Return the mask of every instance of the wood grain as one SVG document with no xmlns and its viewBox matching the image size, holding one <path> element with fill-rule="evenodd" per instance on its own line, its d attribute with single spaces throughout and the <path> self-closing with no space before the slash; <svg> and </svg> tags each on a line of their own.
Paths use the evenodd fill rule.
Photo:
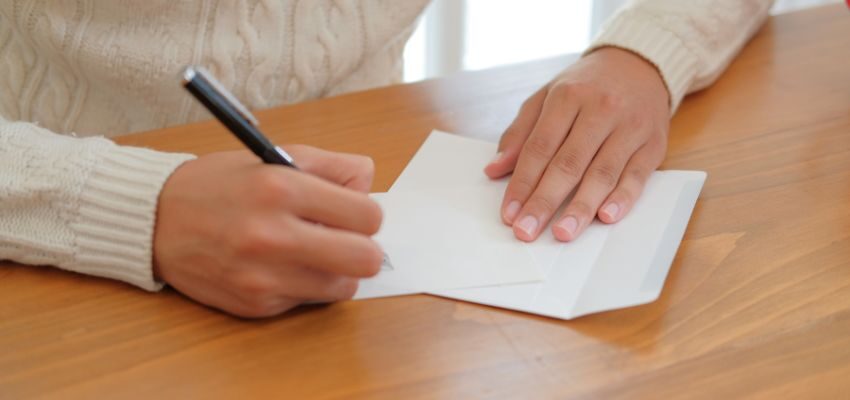
<svg viewBox="0 0 850 400">
<path fill-rule="evenodd" d="M 713 87 L 687 99 L 673 121 L 669 154 L 662 168 L 706 169 L 708 180 L 660 299 L 649 305 L 594 315 L 567 322 L 421 295 L 302 308 L 281 317 L 257 321 L 238 320 L 198 305 L 171 291 L 152 295 L 118 283 L 43 268 L 5 265 L 0 270 L 0 398 L 54 397 L 63 398 L 262 398 L 665 398 L 669 397 L 846 398 L 850 390 L 850 164 L 850 14 L 842 4 L 772 18 Z M 300 142 L 373 156 L 378 168 L 375 190 L 387 189 L 432 128 L 496 140 L 523 99 L 575 58 L 560 58 L 347 95 L 259 112 L 264 128 L 278 142 Z M 208 122 L 122 137 L 119 142 L 165 150 L 201 153 L 240 147 L 216 123 Z"/>
</svg>

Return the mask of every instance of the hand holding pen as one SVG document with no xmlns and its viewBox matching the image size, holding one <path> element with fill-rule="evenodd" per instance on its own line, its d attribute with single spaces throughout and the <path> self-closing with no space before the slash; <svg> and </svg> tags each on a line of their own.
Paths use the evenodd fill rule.
<svg viewBox="0 0 850 400">
<path fill-rule="evenodd" d="M 156 277 L 199 302 L 243 317 L 260 317 L 278 314 L 305 302 L 332 301 L 350 298 L 357 291 L 358 279 L 378 273 L 383 257 L 380 247 L 369 237 L 379 230 L 381 210 L 367 195 L 373 176 L 373 163 L 368 157 L 331 152 L 307 146 L 287 146 L 285 151 L 276 147 L 259 132 L 256 121 L 243 106 L 240 111 L 207 76 L 208 89 L 216 90 L 220 97 L 210 96 L 204 105 L 231 107 L 212 111 L 230 129 L 252 129 L 249 147 L 254 154 L 244 151 L 224 152 L 205 155 L 181 165 L 164 184 L 158 204 L 154 237 L 154 272 Z M 192 82 L 199 83 L 197 71 Z M 299 170 L 295 169 L 293 159 L 297 160 Z"/>
</svg>

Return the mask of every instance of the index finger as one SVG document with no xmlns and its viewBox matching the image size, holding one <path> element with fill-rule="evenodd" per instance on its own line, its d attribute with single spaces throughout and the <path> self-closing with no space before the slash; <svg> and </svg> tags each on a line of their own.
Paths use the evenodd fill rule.
<svg viewBox="0 0 850 400">
<path fill-rule="evenodd" d="M 523 207 L 537 187 L 549 163 L 564 141 L 579 112 L 579 103 L 566 93 L 566 86 L 556 85 L 548 93 L 539 117 L 530 135 L 523 145 L 516 167 L 505 192 L 502 205 L 502 219 L 507 224 L 512 225 Z"/>
<path fill-rule="evenodd" d="M 288 182 L 287 188 L 282 188 L 284 201 L 281 205 L 290 207 L 292 212 L 304 219 L 325 225 L 369 235 L 375 234 L 379 229 L 382 218 L 382 212 L 377 203 L 363 193 L 333 184 L 308 174 L 298 173 L 294 171 L 282 171 L 281 178 Z"/>
<path fill-rule="evenodd" d="M 286 150 L 291 153 L 298 166 L 306 172 L 342 186 L 367 194 L 371 188 L 374 175 L 374 161 L 369 157 L 363 155 L 330 151 L 306 145 L 286 145 Z"/>
</svg>

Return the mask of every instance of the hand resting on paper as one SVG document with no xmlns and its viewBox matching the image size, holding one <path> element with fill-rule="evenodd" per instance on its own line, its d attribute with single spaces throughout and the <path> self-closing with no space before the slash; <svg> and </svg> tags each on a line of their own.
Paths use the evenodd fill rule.
<svg viewBox="0 0 850 400">
<path fill-rule="evenodd" d="M 369 237 L 378 231 L 382 218 L 381 209 L 367 196 L 373 178 L 374 166 L 368 157 L 330 152 L 306 146 L 286 146 L 304 172 L 263 163 L 248 151 L 224 152 L 200 157 L 179 167 L 166 183 L 160 195 L 154 238 L 154 270 L 156 277 L 201 303 L 244 317 L 260 317 L 278 314 L 304 302 L 331 301 L 350 298 L 356 293 L 359 278 L 373 276 L 379 271 L 383 256 L 381 248 Z"/>
<path fill-rule="evenodd" d="M 648 177 L 663 161 L 666 151 L 670 117 L 669 94 L 659 72 L 647 61 L 628 51 L 607 47 L 587 55 L 568 68 L 524 102 L 515 119 L 502 136 L 497 156 L 484 170 L 493 179 L 512 173 L 501 207 L 502 220 L 512 227 L 516 237 L 524 241 L 534 241 L 553 218 L 552 232 L 558 240 L 569 241 L 578 237 L 597 215 L 602 222 L 615 223 L 627 214 L 640 194 Z M 553 215 L 575 188 L 577 192 L 560 216 Z"/>
</svg>

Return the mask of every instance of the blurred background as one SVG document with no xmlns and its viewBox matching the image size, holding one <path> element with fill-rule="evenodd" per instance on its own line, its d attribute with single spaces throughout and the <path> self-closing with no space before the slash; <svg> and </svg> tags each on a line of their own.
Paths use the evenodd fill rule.
<svg viewBox="0 0 850 400">
<path fill-rule="evenodd" d="M 404 58 L 405 63 L 404 80 L 410 82 L 440 76 L 463 70 L 475 70 L 554 56 L 560 54 L 581 52 L 588 44 L 603 23 L 625 0 L 432 0 L 405 49 Z M 775 14 L 831 3 L 838 3 L 842 0 L 777 0 L 771 12 Z"/>
</svg>

